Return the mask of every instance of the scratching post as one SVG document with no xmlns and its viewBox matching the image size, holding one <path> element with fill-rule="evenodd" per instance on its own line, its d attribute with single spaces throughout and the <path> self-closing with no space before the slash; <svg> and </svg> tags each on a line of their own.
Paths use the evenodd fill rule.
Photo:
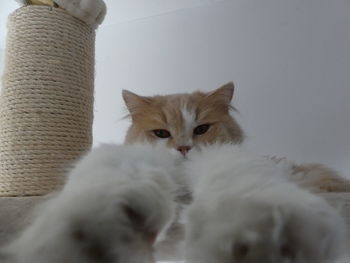
<svg viewBox="0 0 350 263">
<path fill-rule="evenodd" d="M 94 66 L 94 51 L 95 31 L 83 22 L 73 17 L 61 9 L 47 6 L 40 6 L 30 5 L 18 9 L 9 16 L 3 85 L 0 96 L 0 196 L 21 196 L 44 195 L 58 188 L 62 184 L 65 172 L 68 166 L 90 148 L 92 140 Z"/>
</svg>

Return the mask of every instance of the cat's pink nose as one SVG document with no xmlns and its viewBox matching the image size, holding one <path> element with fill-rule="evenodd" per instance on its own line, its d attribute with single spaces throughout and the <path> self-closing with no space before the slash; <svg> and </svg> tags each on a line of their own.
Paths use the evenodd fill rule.
<svg viewBox="0 0 350 263">
<path fill-rule="evenodd" d="M 190 146 L 180 146 L 176 149 L 184 156 L 186 156 L 186 154 L 190 151 L 192 147 Z"/>
</svg>

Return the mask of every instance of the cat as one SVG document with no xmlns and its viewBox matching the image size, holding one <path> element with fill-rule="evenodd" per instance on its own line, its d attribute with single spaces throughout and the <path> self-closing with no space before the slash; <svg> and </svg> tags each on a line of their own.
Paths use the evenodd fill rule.
<svg viewBox="0 0 350 263">
<path fill-rule="evenodd" d="M 233 143 L 239 145 L 244 142 L 245 134 L 231 113 L 235 109 L 231 104 L 234 92 L 234 84 L 230 82 L 217 89 L 210 92 L 201 92 L 197 91 L 192 93 L 149 97 L 141 96 L 127 90 L 123 90 L 122 94 L 132 122 L 126 134 L 125 143 L 130 144 L 137 142 L 155 143 L 161 141 L 180 155 L 186 157 L 190 151 L 204 145 L 219 143 Z M 290 161 L 289 177 L 297 184 L 316 193 L 332 191 L 337 192 L 350 191 L 350 182 L 346 179 L 341 177 L 333 170 L 317 164 L 296 165 Z M 165 260 L 179 256 L 178 245 L 184 238 L 184 233 L 179 214 L 184 205 L 191 203 L 191 192 L 177 198 L 177 215 L 163 242 L 158 244 L 157 250 L 159 257 Z M 271 157 L 278 164 L 279 159 Z M 182 193 L 187 193 L 185 189 Z"/>
<path fill-rule="evenodd" d="M 39 210 L 40 214 L 31 226 L 16 240 L 3 250 L 8 263 L 149 263 L 154 262 L 152 247 L 166 229 L 174 216 L 174 199 L 177 194 L 177 190 L 185 181 L 192 190 L 195 199 L 185 212 L 186 236 L 183 250 L 186 263 L 260 263 L 262 258 L 267 263 L 334 263 L 345 243 L 346 228 L 343 220 L 338 213 L 322 199 L 302 189 L 288 179 L 289 164 L 247 154 L 243 150 L 232 144 L 207 146 L 203 149 L 198 148 L 190 152 L 187 158 L 182 158 L 163 145 L 134 145 L 105 145 L 94 150 L 81 160 L 70 173 L 63 189 Z"/>
<path fill-rule="evenodd" d="M 229 112 L 236 109 L 230 105 L 234 92 L 234 84 L 230 82 L 215 90 L 210 92 L 201 92 L 197 91 L 192 93 L 147 97 L 138 95 L 126 90 L 122 92 L 123 97 L 132 121 L 125 139 L 125 143 L 144 142 L 154 143 L 161 140 L 166 142 L 168 147 L 178 151 L 184 156 L 192 149 L 201 145 L 226 142 L 241 144 L 245 138 L 244 133 L 235 119 Z M 290 172 L 291 179 L 296 181 L 300 185 L 316 192 L 350 192 L 350 181 L 342 177 L 335 171 L 327 167 L 317 164 L 304 164 L 302 165 L 292 164 Z"/>
</svg>

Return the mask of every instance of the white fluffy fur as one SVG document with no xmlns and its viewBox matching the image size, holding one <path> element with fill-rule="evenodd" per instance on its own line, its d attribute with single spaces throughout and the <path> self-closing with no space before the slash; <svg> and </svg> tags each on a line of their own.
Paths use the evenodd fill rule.
<svg viewBox="0 0 350 263">
<path fill-rule="evenodd" d="M 64 9 L 73 16 L 83 21 L 95 29 L 102 23 L 104 19 L 106 14 L 107 8 L 103 0 L 54 0 L 54 2 Z M 26 5 L 28 1 L 24 0 L 15 0 L 22 5 Z"/>
<path fill-rule="evenodd" d="M 83 21 L 94 28 L 97 28 L 103 21 L 106 14 L 107 9 L 105 4 L 103 0 L 55 0 L 56 3 L 61 7 L 67 10 L 71 15 L 76 17 Z"/>
<path fill-rule="evenodd" d="M 105 145 L 93 151 L 79 162 L 69 176 L 65 188 L 45 205 L 36 221 L 12 244 L 5 249 L 11 263 L 152 263 L 152 242 L 147 238 L 154 233 L 159 234 L 172 217 L 173 209 L 173 194 L 187 179 L 194 192 L 194 201 L 188 208 L 186 222 L 185 256 L 190 263 L 333 263 L 345 243 L 346 228 L 342 219 L 324 200 L 298 187 L 287 179 L 289 164 L 282 161 L 277 163 L 266 158 L 253 156 L 232 145 L 212 146 L 206 148 L 201 152 L 191 151 L 184 170 L 178 161 L 179 157 L 163 146 L 139 145 L 117 146 Z"/>
<path fill-rule="evenodd" d="M 187 171 L 191 178 L 194 191 L 194 200 L 187 211 L 186 252 L 187 260 L 192 263 L 261 263 L 334 263 L 336 258 L 341 254 L 345 244 L 346 230 L 345 223 L 338 213 L 326 203 L 323 199 L 300 188 L 288 180 L 289 163 L 282 161 L 277 163 L 264 157 L 254 156 L 235 146 L 229 145 L 215 145 L 203 149 L 202 153 L 189 155 L 191 160 L 187 165 Z"/>
<path fill-rule="evenodd" d="M 5 250 L 13 257 L 11 262 L 20 263 L 130 263 L 152 262 L 151 245 L 144 237 L 146 233 L 159 233 L 171 216 L 173 208 L 172 201 L 172 194 L 176 184 L 173 179 L 177 175 L 176 160 L 169 150 L 159 146 L 155 147 L 138 145 L 126 146 L 117 146 L 105 145 L 93 151 L 79 162 L 69 176 L 67 183 L 62 192 L 46 204 L 34 224 L 25 231 L 21 237 Z M 125 211 L 126 207 L 136 213 L 142 218 L 142 222 L 136 222 L 136 227 Z"/>
</svg>

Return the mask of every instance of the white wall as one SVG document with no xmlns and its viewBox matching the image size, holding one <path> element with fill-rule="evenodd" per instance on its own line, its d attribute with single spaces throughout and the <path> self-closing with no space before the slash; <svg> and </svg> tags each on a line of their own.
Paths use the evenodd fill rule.
<svg viewBox="0 0 350 263">
<path fill-rule="evenodd" d="M 101 142 L 122 142 L 129 121 L 120 120 L 126 113 L 120 94 L 124 88 L 146 95 L 214 89 L 232 79 L 236 83 L 235 104 L 240 111 L 239 118 L 249 136 L 247 142 L 262 153 L 286 156 L 299 162 L 322 162 L 345 173 L 350 177 L 350 103 L 350 25 L 350 2 L 346 0 L 263 0 L 208 0 L 168 1 L 149 0 L 150 7 L 138 5 L 139 0 L 106 0 L 109 10 L 105 24 L 98 29 L 96 56 L 96 100 L 94 129 L 95 145 Z M 0 16 L 3 9 L 7 2 L 0 1 Z M 5 28 L 2 22 L 0 30 Z M 1 35 L 0 44 L 4 43 Z"/>
<path fill-rule="evenodd" d="M 286 0 L 242 1 L 223 1 L 209 6 L 182 10 L 177 12 L 121 24 L 102 26 L 98 33 L 97 52 L 96 107 L 94 132 L 95 136 L 95 143 L 113 141 L 122 142 L 127 125 L 127 121 L 119 121 L 125 112 L 120 93 L 124 88 L 146 95 L 213 89 L 230 80 L 234 80 L 237 86 L 235 100 L 235 104 L 240 111 L 240 118 L 249 136 L 248 143 L 264 153 L 286 156 L 299 162 L 322 162 L 350 174 L 350 104 L 350 50 L 350 3 L 345 0 L 300 0 L 290 1 Z"/>
</svg>

